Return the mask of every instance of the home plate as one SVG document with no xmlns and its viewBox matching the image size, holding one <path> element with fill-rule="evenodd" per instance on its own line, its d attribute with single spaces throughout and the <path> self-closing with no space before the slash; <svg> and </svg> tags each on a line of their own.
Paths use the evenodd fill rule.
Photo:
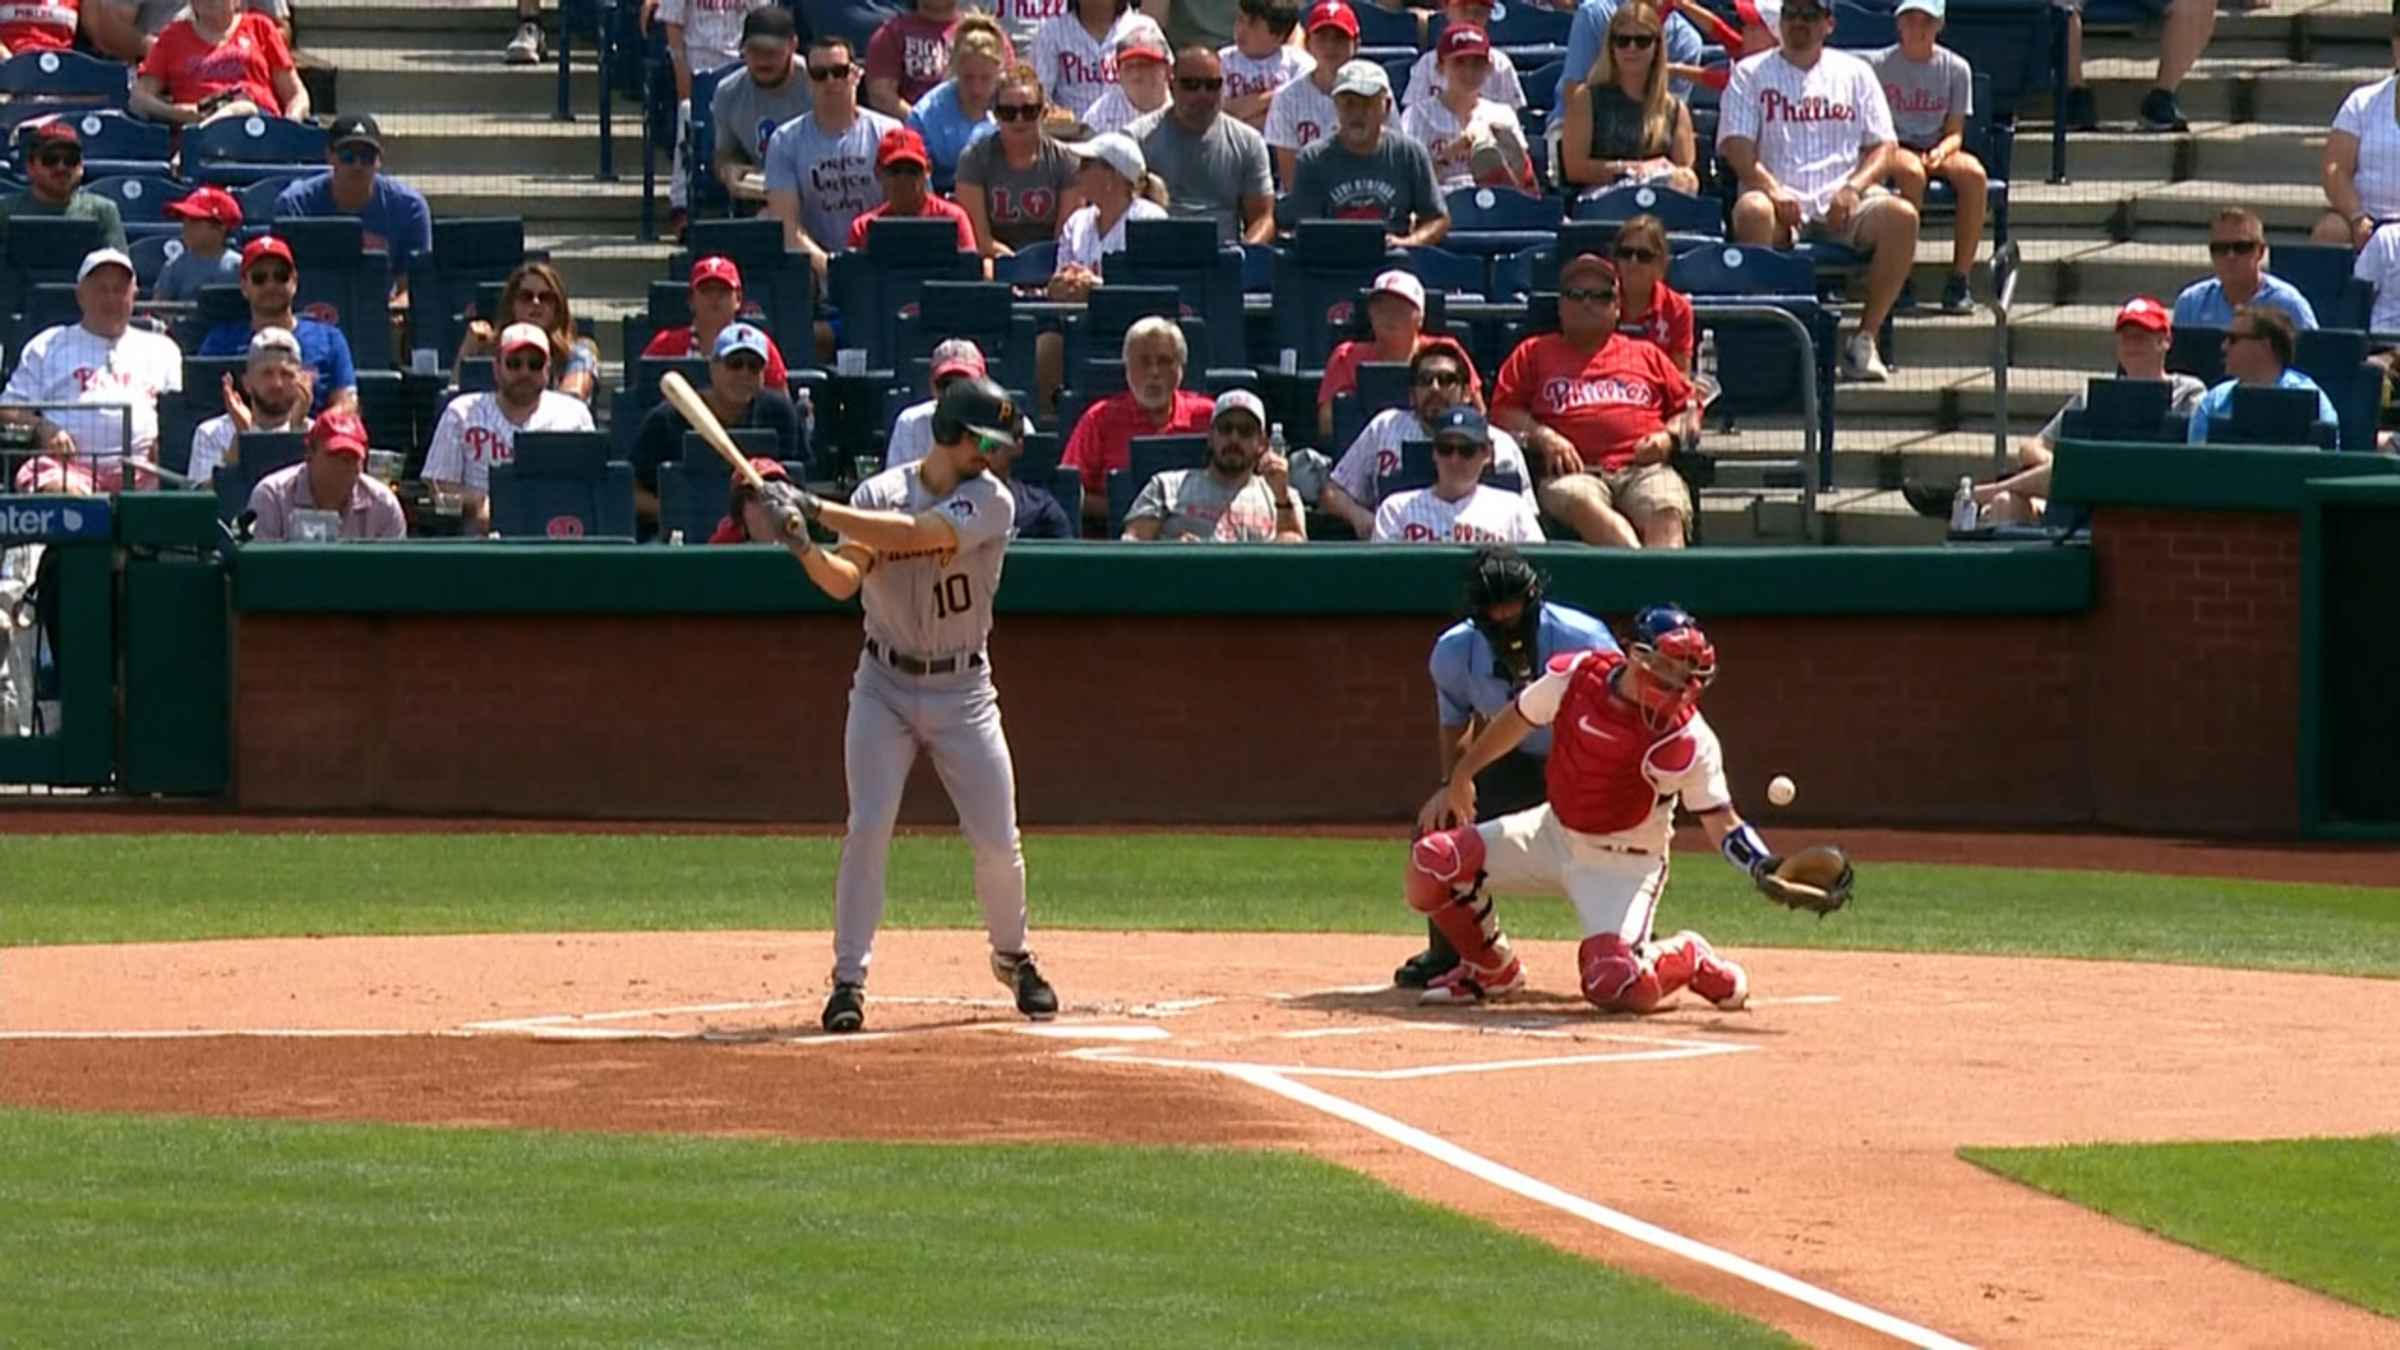
<svg viewBox="0 0 2400 1350">
<path fill-rule="evenodd" d="M 1137 1042 L 1169 1039 L 1170 1033 L 1163 1028 L 1148 1025 L 1031 1024 L 1014 1027 L 1019 1034 L 1056 1039 Z"/>
</svg>

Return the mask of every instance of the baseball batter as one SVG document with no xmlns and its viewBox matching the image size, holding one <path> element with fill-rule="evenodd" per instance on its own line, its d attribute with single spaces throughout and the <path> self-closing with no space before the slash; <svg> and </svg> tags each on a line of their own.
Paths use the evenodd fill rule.
<svg viewBox="0 0 2400 1350">
<path fill-rule="evenodd" d="M 930 752 L 974 855 L 974 882 L 992 947 L 992 973 L 1013 991 L 1019 1012 L 1040 1021 L 1056 1015 L 1059 1000 L 1027 950 L 1027 907 L 1012 765 L 985 649 L 1015 505 L 1007 488 L 986 472 L 988 451 L 1016 446 L 1021 421 L 1009 394 L 987 378 L 967 378 L 949 385 L 935 404 L 932 448 L 923 460 L 883 471 L 859 485 L 847 506 L 828 503 L 785 482 L 769 481 L 762 496 L 779 520 L 792 511 L 840 536 L 830 551 L 806 536 L 784 539 L 812 582 L 836 600 L 861 595 L 866 643 L 852 685 L 844 745 L 849 811 L 836 884 L 833 989 L 821 1016 L 828 1032 L 856 1032 L 864 1023 L 864 984 L 884 905 L 887 856 L 906 778 L 920 749 Z"/>
<path fill-rule="evenodd" d="M 1693 931 L 1654 940 L 1651 928 L 1668 873 L 1668 851 L 1676 802 L 1696 814 L 1727 859 L 1756 878 L 1782 864 L 1732 808 L 1718 739 L 1697 709 L 1698 698 L 1717 672 L 1714 648 L 1692 615 L 1672 605 L 1645 608 L 1634 621 L 1625 653 L 1588 649 L 1554 657 L 1477 738 L 1421 813 L 1405 884 L 1411 906 L 1429 915 L 1460 955 L 1460 965 L 1431 983 L 1421 997 L 1427 1003 L 1464 1005 L 1521 989 L 1526 977 L 1482 889 L 1561 889 L 1576 909 L 1585 935 L 1577 955 L 1583 996 L 1603 1011 L 1649 1012 L 1687 985 L 1724 1011 L 1743 1008 L 1750 988 L 1746 972 Z M 1539 727 L 1553 732 L 1545 774 L 1546 802 L 1475 826 L 1476 774 L 1514 750 Z"/>
</svg>

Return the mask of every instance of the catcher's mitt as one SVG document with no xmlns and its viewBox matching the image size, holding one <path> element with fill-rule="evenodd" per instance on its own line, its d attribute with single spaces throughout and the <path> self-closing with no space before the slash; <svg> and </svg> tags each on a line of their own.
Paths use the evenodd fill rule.
<svg viewBox="0 0 2400 1350">
<path fill-rule="evenodd" d="M 1788 857 L 1769 856 L 1761 861 L 1754 878 L 1760 891 L 1770 900 L 1793 909 L 1813 912 L 1820 918 L 1843 907 L 1849 901 L 1854 884 L 1854 870 L 1845 853 L 1836 846 L 1814 845 Z"/>
</svg>

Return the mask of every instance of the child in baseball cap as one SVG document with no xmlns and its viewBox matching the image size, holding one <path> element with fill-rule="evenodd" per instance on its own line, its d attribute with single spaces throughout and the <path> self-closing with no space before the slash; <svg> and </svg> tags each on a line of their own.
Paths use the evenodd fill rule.
<svg viewBox="0 0 2400 1350">
<path fill-rule="evenodd" d="M 214 284 L 231 284 L 239 282 L 239 255 L 228 247 L 230 238 L 245 223 L 239 202 L 221 187 L 206 185 L 165 206 L 164 213 L 181 221 L 180 251 L 170 258 L 147 291 L 152 299 L 170 302 L 196 302 L 202 287 Z"/>
</svg>

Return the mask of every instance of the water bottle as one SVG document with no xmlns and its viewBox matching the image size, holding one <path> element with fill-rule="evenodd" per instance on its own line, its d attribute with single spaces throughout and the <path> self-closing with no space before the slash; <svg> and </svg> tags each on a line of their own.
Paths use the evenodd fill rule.
<svg viewBox="0 0 2400 1350">
<path fill-rule="evenodd" d="M 1270 451 L 1284 458 L 1288 467 L 1290 451 L 1283 423 L 1279 421 L 1271 424 L 1269 447 Z"/>
<path fill-rule="evenodd" d="M 1952 533 L 1970 533 L 1978 527 L 1979 511 L 1973 496 L 1973 481 L 1971 477 L 1961 475 L 1951 508 L 1950 529 Z"/>
<path fill-rule="evenodd" d="M 1696 368 L 1700 378 L 1713 385 L 1718 381 L 1718 359 L 1715 333 L 1713 329 L 1702 333 L 1696 361 Z"/>
<path fill-rule="evenodd" d="M 671 530 L 667 541 L 670 546 L 683 546 L 685 542 L 685 532 L 679 528 Z"/>
</svg>

